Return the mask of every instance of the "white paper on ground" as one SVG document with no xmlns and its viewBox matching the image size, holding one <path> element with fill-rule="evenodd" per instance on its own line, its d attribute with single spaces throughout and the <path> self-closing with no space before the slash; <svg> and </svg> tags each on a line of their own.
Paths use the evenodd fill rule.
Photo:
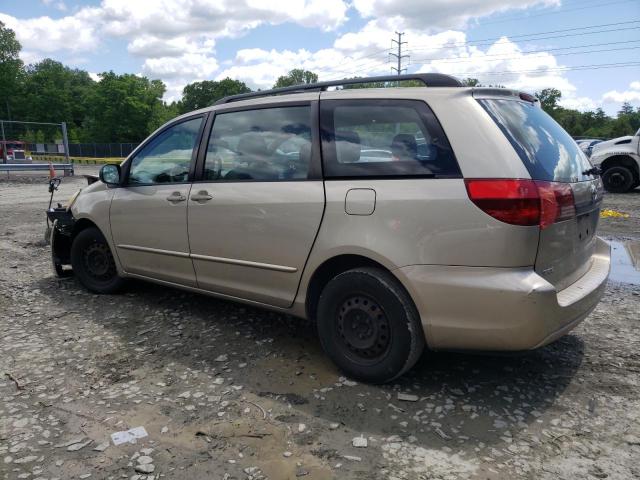
<svg viewBox="0 0 640 480">
<path fill-rule="evenodd" d="M 137 439 L 143 438 L 148 436 L 147 432 L 143 426 L 130 429 L 126 431 L 121 431 L 111 434 L 111 438 L 115 446 L 125 443 L 136 443 Z"/>
</svg>

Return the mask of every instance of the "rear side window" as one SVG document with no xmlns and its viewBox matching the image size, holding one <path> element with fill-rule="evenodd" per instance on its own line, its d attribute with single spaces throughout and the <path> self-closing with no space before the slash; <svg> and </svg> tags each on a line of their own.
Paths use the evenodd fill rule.
<svg viewBox="0 0 640 480">
<path fill-rule="evenodd" d="M 326 178 L 393 177 L 413 176 L 430 177 L 460 177 L 460 171 L 450 146 L 438 121 L 424 102 L 408 100 L 327 100 L 321 101 L 321 120 L 324 174 Z"/>
<path fill-rule="evenodd" d="M 569 134 L 546 113 L 541 109 L 531 104 L 514 100 L 492 99 L 480 99 L 479 102 L 494 120 L 518 154 L 531 176 L 535 180 L 566 182 L 576 182 L 594 179 L 589 175 L 582 173 L 591 168 L 589 161 Z"/>
</svg>

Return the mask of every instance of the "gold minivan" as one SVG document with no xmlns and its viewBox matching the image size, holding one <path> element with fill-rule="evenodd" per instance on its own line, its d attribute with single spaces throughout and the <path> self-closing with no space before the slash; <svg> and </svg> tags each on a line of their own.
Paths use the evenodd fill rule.
<svg viewBox="0 0 640 480">
<path fill-rule="evenodd" d="M 151 134 L 121 165 L 103 165 L 99 179 L 81 191 L 64 211 L 48 211 L 55 224 L 51 237 L 55 270 L 70 264 L 78 280 L 93 293 L 112 293 L 122 288 L 125 278 L 137 278 L 267 308 L 315 320 L 324 350 L 343 371 L 355 378 L 377 383 L 390 381 L 412 367 L 424 349 L 519 351 L 545 346 L 572 329 L 592 311 L 604 292 L 611 260 L 607 244 L 596 236 L 603 191 L 600 177 L 570 136 L 541 109 L 534 96 L 507 89 L 463 87 L 455 78 L 437 73 L 326 82 L 227 97 L 208 108 L 178 117 Z M 422 81 L 426 87 L 388 88 L 349 88 L 352 83 Z"/>
</svg>

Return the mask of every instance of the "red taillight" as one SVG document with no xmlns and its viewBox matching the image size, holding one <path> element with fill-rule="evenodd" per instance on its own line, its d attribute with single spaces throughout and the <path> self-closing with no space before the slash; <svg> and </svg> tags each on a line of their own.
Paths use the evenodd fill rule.
<svg viewBox="0 0 640 480">
<path fill-rule="evenodd" d="M 565 183 L 549 182 L 536 181 L 540 197 L 541 211 L 540 226 L 543 230 L 554 223 L 569 219 L 575 216 L 576 212 L 573 192 L 570 185 Z"/>
<path fill-rule="evenodd" d="M 469 197 L 475 205 L 491 216 L 503 222 L 515 225 L 528 226 L 539 226 L 542 230 L 554 223 L 571 218 L 575 215 L 575 207 L 573 195 L 570 185 L 561 183 L 518 179 L 466 179 L 465 182 Z"/>
</svg>

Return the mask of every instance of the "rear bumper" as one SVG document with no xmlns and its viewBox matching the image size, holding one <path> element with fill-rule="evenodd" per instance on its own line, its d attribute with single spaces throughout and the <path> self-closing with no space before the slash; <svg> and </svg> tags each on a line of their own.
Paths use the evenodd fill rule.
<svg viewBox="0 0 640 480">
<path fill-rule="evenodd" d="M 531 268 L 502 268 L 418 265 L 404 267 L 393 271 L 407 288 L 415 302 L 421 317 L 428 345 L 435 349 L 453 349 L 507 351 L 531 350 L 547 344 L 564 335 L 582 321 L 596 306 L 605 290 L 610 268 L 610 246 L 599 237 L 590 269 L 577 281 L 563 290 L 558 291 Z"/>
</svg>

